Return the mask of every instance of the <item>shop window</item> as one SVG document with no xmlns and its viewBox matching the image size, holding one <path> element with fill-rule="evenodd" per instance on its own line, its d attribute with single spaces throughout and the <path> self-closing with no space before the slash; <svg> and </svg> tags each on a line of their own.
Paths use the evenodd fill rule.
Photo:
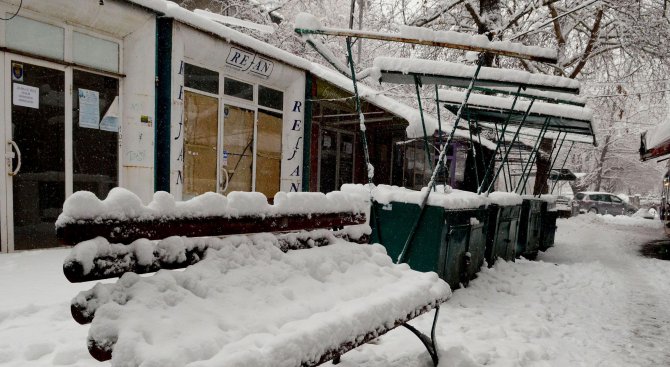
<svg viewBox="0 0 670 367">
<path fill-rule="evenodd" d="M 118 185 L 118 134 L 120 121 L 119 116 L 119 83 L 118 79 L 78 70 L 73 70 L 73 79 L 73 187 L 74 191 L 84 190 L 93 192 L 100 198 L 104 198 L 112 188 Z"/>
<path fill-rule="evenodd" d="M 119 47 L 118 43 L 102 39 L 78 32 L 73 32 L 73 59 L 75 63 L 97 68 L 103 70 L 115 72 L 119 72 Z"/>
<path fill-rule="evenodd" d="M 253 101 L 253 85 L 238 81 L 233 79 L 225 78 L 224 81 L 224 94 L 226 95 L 235 97 L 251 101 Z"/>
<path fill-rule="evenodd" d="M 186 91 L 184 101 L 184 180 L 183 197 L 187 199 L 209 191 L 216 191 L 217 177 L 217 148 L 218 126 L 218 98 Z"/>
<path fill-rule="evenodd" d="M 260 85 L 258 87 L 258 93 L 259 105 L 277 110 L 283 110 L 283 92 Z"/>
<path fill-rule="evenodd" d="M 408 144 L 405 155 L 406 166 L 405 167 L 407 183 L 408 187 L 417 190 L 419 190 L 426 185 L 432 174 L 429 163 L 428 163 L 423 142 L 416 141 L 412 143 Z"/>
<path fill-rule="evenodd" d="M 19 16 L 17 16 L 12 19 L 5 22 L 6 29 L 5 36 L 5 41 L 8 48 L 35 54 L 60 60 L 64 59 L 64 28 L 59 27 L 37 21 Z"/>
<path fill-rule="evenodd" d="M 186 87 L 213 94 L 219 94 L 219 73 L 214 71 L 186 63 L 184 73 L 184 83 Z"/>
</svg>

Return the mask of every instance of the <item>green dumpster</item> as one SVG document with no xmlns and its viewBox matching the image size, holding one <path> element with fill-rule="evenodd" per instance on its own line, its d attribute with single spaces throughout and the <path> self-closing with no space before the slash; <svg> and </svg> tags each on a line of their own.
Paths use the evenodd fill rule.
<svg viewBox="0 0 670 367">
<path fill-rule="evenodd" d="M 489 215 L 485 257 L 489 267 L 493 266 L 497 257 L 507 261 L 514 261 L 515 255 L 515 247 L 517 239 L 521 209 L 521 205 L 506 205 L 490 204 L 488 212 Z"/>
<path fill-rule="evenodd" d="M 524 198 L 523 200 L 519 225 L 519 232 L 516 244 L 516 257 L 524 257 L 532 260 L 536 258 L 540 247 L 542 224 L 542 220 L 547 212 L 547 202 L 541 199 L 529 198 Z"/>
<path fill-rule="evenodd" d="M 487 222 L 487 209 L 483 207 L 470 209 L 448 209 L 437 206 L 427 205 L 421 221 L 416 230 L 413 241 L 406 256 L 406 262 L 413 269 L 419 271 L 434 271 L 454 289 L 462 284 L 466 285 L 479 270 L 483 263 L 485 251 L 485 237 Z M 417 204 L 392 201 L 386 204 L 373 202 L 375 218 L 370 221 L 372 228 L 372 243 L 381 243 L 386 248 L 389 255 L 393 260 L 397 259 L 403 248 L 420 210 Z"/>
<path fill-rule="evenodd" d="M 539 249 L 541 251 L 545 251 L 549 248 L 554 246 L 555 236 L 557 226 L 556 224 L 559 213 L 557 210 L 549 210 L 542 218 L 542 224 L 541 237 Z"/>
</svg>

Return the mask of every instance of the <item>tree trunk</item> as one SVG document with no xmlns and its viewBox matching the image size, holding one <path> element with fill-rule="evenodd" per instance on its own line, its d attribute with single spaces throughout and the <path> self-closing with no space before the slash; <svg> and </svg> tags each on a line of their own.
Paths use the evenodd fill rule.
<svg viewBox="0 0 670 367">
<path fill-rule="evenodd" d="M 610 135 L 606 135 L 604 143 L 600 155 L 598 163 L 598 167 L 595 184 L 595 191 L 600 191 L 601 186 L 603 177 L 604 161 L 607 155 L 610 139 Z"/>
<path fill-rule="evenodd" d="M 543 138 L 541 142 L 536 160 L 536 174 L 533 191 L 533 195 L 547 194 L 549 188 L 548 181 L 550 173 L 551 157 L 553 141 L 552 139 Z M 546 154 L 539 154 L 544 153 Z"/>
</svg>

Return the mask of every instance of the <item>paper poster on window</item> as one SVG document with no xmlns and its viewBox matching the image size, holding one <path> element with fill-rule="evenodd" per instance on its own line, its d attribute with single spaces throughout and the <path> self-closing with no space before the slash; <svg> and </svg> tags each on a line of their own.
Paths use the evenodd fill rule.
<svg viewBox="0 0 670 367">
<path fill-rule="evenodd" d="M 17 83 L 13 83 L 13 104 L 17 106 L 39 109 L 39 88 Z"/>
<path fill-rule="evenodd" d="M 118 100 L 118 96 L 115 96 L 113 101 L 105 113 L 100 123 L 100 129 L 106 131 L 114 132 L 118 132 L 119 128 L 118 120 L 118 113 L 119 107 Z"/>
<path fill-rule="evenodd" d="M 353 145 L 352 143 L 344 142 L 344 153 L 347 154 L 352 154 L 353 152 Z"/>
<path fill-rule="evenodd" d="M 78 89 L 79 103 L 79 127 L 88 128 L 99 129 L 100 123 L 99 92 L 80 88 Z"/>
</svg>

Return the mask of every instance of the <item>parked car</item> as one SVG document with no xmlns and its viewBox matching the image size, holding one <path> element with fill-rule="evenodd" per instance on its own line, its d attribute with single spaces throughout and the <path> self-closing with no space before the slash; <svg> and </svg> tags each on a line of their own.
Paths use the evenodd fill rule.
<svg viewBox="0 0 670 367">
<path fill-rule="evenodd" d="M 579 211 L 583 213 L 590 212 L 588 213 L 619 215 L 631 215 L 637 212 L 638 208 L 626 202 L 614 194 L 603 192 L 579 192 L 574 197 L 574 202 L 579 205 Z"/>
</svg>

